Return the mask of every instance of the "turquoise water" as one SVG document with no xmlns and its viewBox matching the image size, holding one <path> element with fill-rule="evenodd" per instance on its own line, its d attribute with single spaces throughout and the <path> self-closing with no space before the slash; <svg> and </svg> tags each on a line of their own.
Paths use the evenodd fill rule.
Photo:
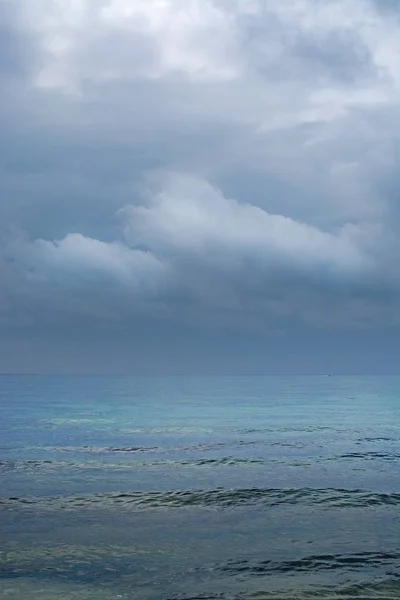
<svg viewBox="0 0 400 600">
<path fill-rule="evenodd" d="M 400 598 L 400 377 L 146 377 L 0 376 L 0 597 L 8 599 L 78 599 L 199 600 L 305 598 Z"/>
</svg>

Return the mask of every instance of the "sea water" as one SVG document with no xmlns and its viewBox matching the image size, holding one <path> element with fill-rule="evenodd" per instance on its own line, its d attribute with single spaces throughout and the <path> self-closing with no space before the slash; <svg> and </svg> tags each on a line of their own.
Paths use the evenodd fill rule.
<svg viewBox="0 0 400 600">
<path fill-rule="evenodd" d="M 0 597 L 11 600 L 133 599 L 150 600 L 400 598 L 400 377 L 325 377 L 59 376 L 0 376 Z"/>
</svg>

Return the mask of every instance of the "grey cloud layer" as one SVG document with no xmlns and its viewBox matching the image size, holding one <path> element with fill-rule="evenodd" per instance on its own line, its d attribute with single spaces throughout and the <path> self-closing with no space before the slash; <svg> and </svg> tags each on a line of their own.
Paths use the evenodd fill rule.
<svg viewBox="0 0 400 600">
<path fill-rule="evenodd" d="M 257 206 L 241 203 L 225 198 L 221 192 L 202 180 L 171 173 L 167 176 L 166 187 L 153 197 L 149 206 L 128 206 L 118 212 L 123 223 L 125 243 L 106 243 L 77 234 L 70 234 L 60 241 L 52 242 L 37 240 L 28 252 L 35 262 L 41 261 L 45 267 L 53 265 L 58 274 L 63 266 L 74 270 L 114 272 L 117 279 L 125 280 L 130 271 L 133 283 L 143 269 L 153 276 L 151 255 L 158 255 L 168 261 L 179 264 L 182 258 L 192 257 L 201 263 L 209 263 L 209 268 L 219 268 L 222 272 L 231 265 L 251 263 L 261 268 L 270 266 L 308 268 L 323 268 L 337 273 L 357 272 L 368 266 L 368 258 L 358 246 L 358 238 L 362 239 L 369 234 L 356 226 L 346 225 L 336 235 L 320 231 L 315 227 L 278 215 L 272 215 Z"/>
<path fill-rule="evenodd" d="M 18 246 L 21 261 L 27 265 L 31 282 L 65 286 L 74 291 L 95 288 L 106 291 L 110 286 L 134 300 L 163 300 L 173 304 L 183 298 L 196 302 L 198 311 L 234 307 L 240 312 L 253 311 L 262 319 L 269 315 L 304 316 L 305 305 L 312 298 L 319 294 L 324 304 L 338 286 L 346 289 L 345 298 L 348 302 L 359 287 L 372 288 L 382 284 L 394 294 L 398 284 L 395 268 L 382 272 L 383 233 L 381 226 L 369 223 L 344 225 L 334 233 L 279 215 L 270 214 L 260 207 L 224 197 L 222 192 L 200 178 L 171 172 L 165 172 L 152 179 L 146 204 L 129 205 L 117 212 L 120 231 L 120 240 L 107 242 L 74 233 L 56 241 L 38 240 Z M 332 312 L 324 319 L 331 325 Z M 358 312 L 352 316 L 359 322 Z M 337 310 L 346 313 L 342 305 Z"/>
<path fill-rule="evenodd" d="M 7 90 L 1 124 L 8 144 L 0 150 L 3 197 L 0 214 L 3 225 L 3 323 L 17 325 L 108 317 L 113 321 L 155 316 L 214 324 L 226 310 L 227 327 L 246 327 L 251 323 L 292 327 L 294 320 L 320 327 L 367 327 L 398 323 L 398 183 L 396 160 L 399 146 L 400 20 L 397 6 L 363 0 L 289 0 L 283 3 L 270 0 L 125 0 L 39 1 L 18 0 L 2 5 L 5 27 L 1 86 Z"/>
</svg>

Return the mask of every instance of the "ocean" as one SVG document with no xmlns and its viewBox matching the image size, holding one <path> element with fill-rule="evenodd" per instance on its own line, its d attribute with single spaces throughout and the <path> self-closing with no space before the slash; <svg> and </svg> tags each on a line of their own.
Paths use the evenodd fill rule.
<svg viewBox="0 0 400 600">
<path fill-rule="evenodd" d="M 400 598 L 400 377 L 244 376 L 5 376 L 0 376 L 0 597 L 9 600 L 117 600 L 218 600 Z"/>
</svg>

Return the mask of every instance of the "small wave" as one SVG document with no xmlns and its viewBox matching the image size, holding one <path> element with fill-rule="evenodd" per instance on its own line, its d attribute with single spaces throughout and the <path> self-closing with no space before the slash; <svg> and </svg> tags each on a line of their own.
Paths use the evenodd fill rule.
<svg viewBox="0 0 400 600">
<path fill-rule="evenodd" d="M 142 467 L 153 466 L 153 463 L 140 463 L 136 462 L 128 464 L 124 463 L 116 463 L 118 464 L 110 463 L 105 466 L 104 463 L 97 461 L 74 462 L 70 461 L 44 460 L 28 460 L 24 461 L 12 460 L 7 460 L 5 461 L 0 461 L 0 471 L 16 471 L 14 472 L 23 471 L 27 472 L 40 470 L 49 471 L 54 471 L 61 472 L 62 469 L 72 469 L 94 471 L 103 471 L 107 468 L 113 470 L 130 470 Z"/>
<path fill-rule="evenodd" d="M 0 460 L 0 467 L 11 467 L 15 466 L 19 464 L 33 466 L 39 466 L 44 465 L 53 464 L 53 460 L 27 460 L 23 461 L 5 460 Z"/>
<path fill-rule="evenodd" d="M 0 506 L 6 507 L 31 505 L 45 509 L 57 509 L 61 508 L 72 510 L 79 508 L 108 508 L 112 507 L 141 508 L 150 508 L 212 507 L 224 509 L 239 507 L 245 505 L 258 505 L 264 507 L 272 507 L 287 504 L 317 506 L 329 508 L 364 508 L 380 506 L 400 506 L 400 494 L 394 493 L 390 494 L 370 492 L 361 490 L 319 489 L 302 488 L 296 489 L 266 489 L 262 488 L 234 489 L 217 488 L 213 490 L 198 490 L 155 492 L 118 492 L 106 494 L 97 494 L 62 497 L 13 497 L 0 499 Z"/>
<path fill-rule="evenodd" d="M 125 446 L 127 447 L 119 446 L 96 446 L 85 445 L 81 446 L 31 446 L 26 449 L 34 452 L 61 453 L 82 453 L 101 454 L 113 452 L 129 453 L 138 452 L 151 452 L 163 450 L 155 446 Z"/>
<path fill-rule="evenodd" d="M 115 429 L 115 431 L 121 434 L 164 434 L 168 435 L 185 434 L 187 435 L 198 434 L 210 435 L 216 432 L 235 431 L 228 428 L 220 427 L 177 427 L 166 427 L 162 428 L 156 427 L 147 427 L 131 428 Z"/>
<path fill-rule="evenodd" d="M 279 459 L 249 458 L 221 457 L 219 458 L 179 459 L 147 460 L 136 460 L 120 462 L 107 462 L 106 464 L 100 461 L 86 460 L 81 462 L 48 460 L 30 460 L 24 461 L 10 460 L 0 461 L 0 472 L 14 471 L 16 472 L 47 471 L 56 471 L 61 473 L 62 469 L 85 471 L 103 471 L 107 469 L 111 471 L 129 471 L 153 469 L 200 468 L 248 466 L 264 465 L 270 463 L 283 463 L 287 466 L 296 467 L 303 467 L 308 465 L 305 461 L 291 461 Z M 115 452 L 122 454 L 140 454 L 145 452 L 145 450 L 116 450 Z"/>
<path fill-rule="evenodd" d="M 131 453 L 152 452 L 153 452 L 159 449 L 156 447 L 148 447 L 135 446 L 131 447 L 106 447 L 104 450 L 107 452 Z"/>
<path fill-rule="evenodd" d="M 183 466 L 231 466 L 243 464 L 264 464 L 268 462 L 268 459 L 258 458 L 247 458 L 225 457 L 221 457 L 219 458 L 205 458 L 194 460 L 189 460 L 173 461 L 173 462 Z"/>
<path fill-rule="evenodd" d="M 219 593 L 188 595 L 184 594 L 171 596 L 168 600 L 398 600 L 400 596 L 400 587 L 396 578 L 392 579 L 384 579 L 376 583 L 366 583 L 337 587 L 329 585 L 316 586 L 312 586 L 308 589 L 302 589 L 299 585 L 294 593 L 292 589 L 272 591 L 274 590 L 241 591 L 240 595 L 223 592 Z"/>
<path fill-rule="evenodd" d="M 304 432 L 315 432 L 324 431 L 347 432 L 351 430 L 345 429 L 338 429 L 333 427 L 325 426 L 295 426 L 293 427 L 264 428 L 246 428 L 235 430 L 234 431 L 244 435 L 254 434 L 277 433 Z"/>
<path fill-rule="evenodd" d="M 179 446 L 172 448 L 167 448 L 163 450 L 168 450 L 191 451 L 210 451 L 222 448 L 227 446 L 230 444 L 223 442 L 217 442 L 213 443 L 201 443 L 190 446 L 181 447 Z"/>
<path fill-rule="evenodd" d="M 343 454 L 335 458 L 334 460 L 340 459 L 344 459 L 353 460 L 351 459 L 360 460 L 373 460 L 396 461 L 400 459 L 400 453 L 375 452 L 371 451 L 369 452 L 352 452 Z"/>
<path fill-rule="evenodd" d="M 59 461 L 47 460 L 2 460 L 0 463 L 0 468 L 7 470 L 13 471 L 18 470 L 24 470 L 44 468 L 48 469 L 54 468 L 80 466 L 73 463 Z"/>
<path fill-rule="evenodd" d="M 383 436 L 380 436 L 376 437 L 366 437 L 360 438 L 356 441 L 363 442 L 384 442 L 389 441 L 387 442 L 399 441 L 398 438 L 392 437 Z"/>
<path fill-rule="evenodd" d="M 106 468 L 114 470 L 174 468 L 181 467 L 187 468 L 206 467 L 229 467 L 243 465 L 263 465 L 271 463 L 282 464 L 293 467 L 303 467 L 309 464 L 307 461 L 294 461 L 293 459 L 269 458 L 256 457 L 252 458 L 243 458 L 231 456 L 208 458 L 204 457 L 196 459 L 173 459 L 149 460 L 126 462 L 107 463 L 91 460 L 86 460 L 82 462 L 47 460 L 28 460 L 24 461 L 12 460 L 0 461 L 0 470 L 27 471 L 33 469 L 74 469 L 103 470 Z M 120 449 L 110 450 L 110 452 L 129 455 L 151 452 L 149 449 Z"/>
<path fill-rule="evenodd" d="M 393 552 L 363 552 L 351 554 L 334 554 L 312 555 L 293 560 L 279 562 L 271 560 L 255 561 L 243 560 L 235 561 L 231 561 L 214 569 L 232 574 L 265 575 L 269 573 L 306 572 L 312 571 L 312 572 L 341 569 L 352 570 L 358 570 L 366 566 L 371 567 L 375 567 L 390 564 L 397 568 L 400 557 L 400 552 L 396 550 Z"/>
<path fill-rule="evenodd" d="M 336 434 L 362 434 L 362 430 L 351 428 L 341 428 L 330 426 L 307 425 L 303 426 L 275 427 L 234 427 L 224 426 L 202 427 L 180 427 L 176 426 L 168 427 L 148 427 L 126 428 L 115 428 L 114 431 L 120 434 L 130 435 L 134 434 L 181 435 L 199 435 L 232 434 L 247 435 L 262 434 L 310 433 L 333 432 Z"/>
</svg>

